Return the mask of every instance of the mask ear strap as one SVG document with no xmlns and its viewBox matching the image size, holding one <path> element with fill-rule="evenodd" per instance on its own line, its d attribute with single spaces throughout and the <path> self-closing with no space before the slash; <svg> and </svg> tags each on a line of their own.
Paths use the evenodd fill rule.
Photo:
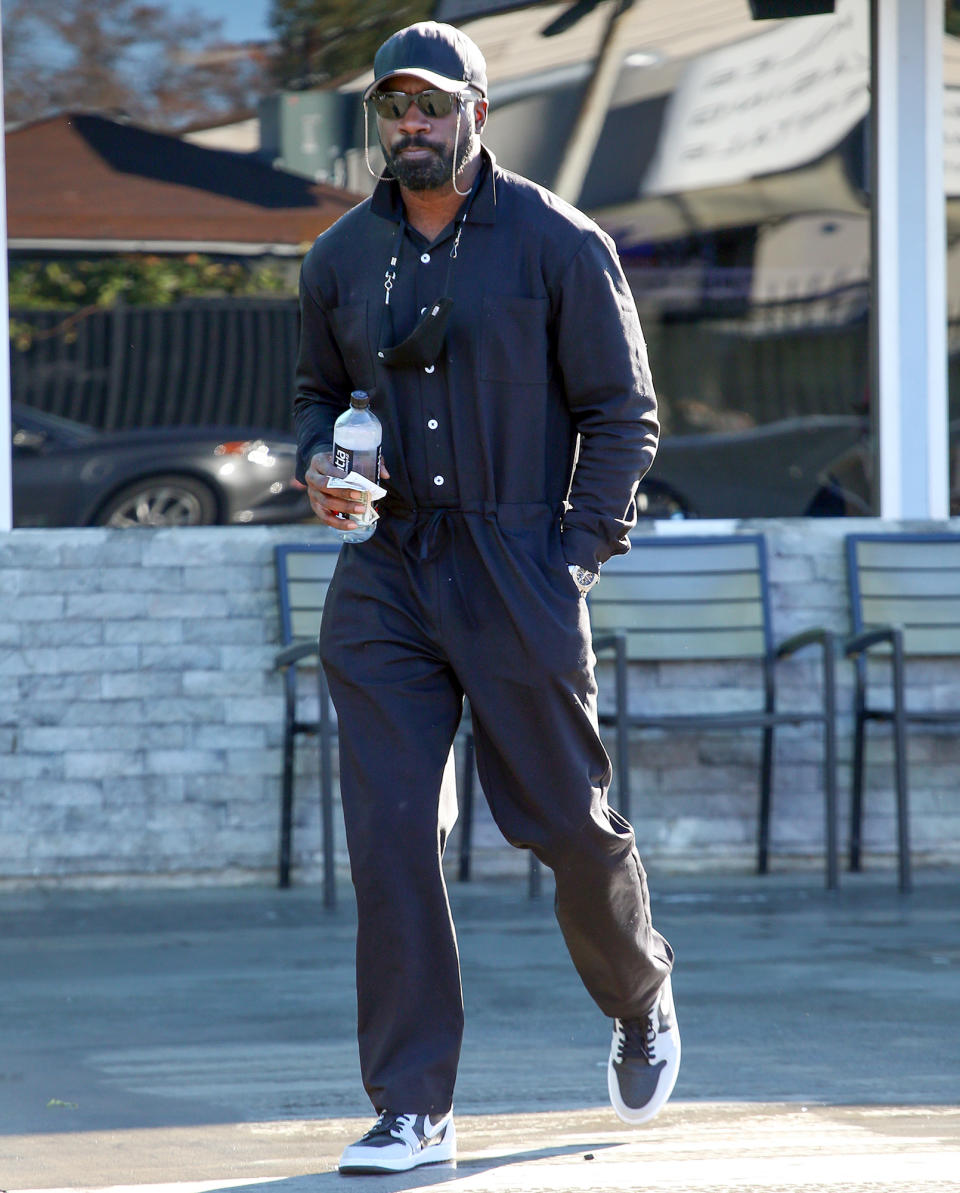
<svg viewBox="0 0 960 1193">
<path fill-rule="evenodd" d="M 377 174 L 372 167 L 370 163 L 369 152 L 369 121 L 368 100 L 363 100 L 364 124 L 364 159 L 366 167 L 372 177 L 378 181 L 390 180 L 394 177 L 385 171 L 381 174 Z"/>
<path fill-rule="evenodd" d="M 452 159 L 451 177 L 451 181 L 453 189 L 458 195 L 465 197 L 471 193 L 470 191 L 460 191 L 456 183 L 457 160 L 459 144 L 459 137 L 461 125 L 461 114 L 464 104 L 463 98 L 459 96 L 457 104 L 457 119 Z"/>
</svg>

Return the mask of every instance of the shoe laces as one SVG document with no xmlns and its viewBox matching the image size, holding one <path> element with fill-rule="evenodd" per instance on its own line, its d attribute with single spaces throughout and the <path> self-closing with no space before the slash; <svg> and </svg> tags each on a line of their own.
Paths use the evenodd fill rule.
<svg viewBox="0 0 960 1193">
<path fill-rule="evenodd" d="M 654 1012 L 640 1019 L 618 1020 L 619 1029 L 616 1061 L 621 1062 L 626 1058 L 640 1059 L 649 1064 L 653 1063 L 656 1038 L 656 1031 L 654 1025 Z"/>
<path fill-rule="evenodd" d="M 387 1136 L 399 1140 L 403 1139 L 402 1130 L 404 1126 L 413 1126 L 416 1116 L 409 1114 L 397 1114 L 386 1110 L 381 1112 L 373 1126 L 363 1135 L 362 1140 L 367 1141 L 379 1136 Z"/>
</svg>

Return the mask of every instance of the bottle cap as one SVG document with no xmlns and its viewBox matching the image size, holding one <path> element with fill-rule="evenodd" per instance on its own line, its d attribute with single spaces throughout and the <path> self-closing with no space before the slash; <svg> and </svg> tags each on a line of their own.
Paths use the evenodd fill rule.
<svg viewBox="0 0 960 1193">
<path fill-rule="evenodd" d="M 370 400 L 369 395 L 366 391 L 358 390 L 350 392 L 351 404 L 354 408 L 366 408 L 369 404 Z"/>
</svg>

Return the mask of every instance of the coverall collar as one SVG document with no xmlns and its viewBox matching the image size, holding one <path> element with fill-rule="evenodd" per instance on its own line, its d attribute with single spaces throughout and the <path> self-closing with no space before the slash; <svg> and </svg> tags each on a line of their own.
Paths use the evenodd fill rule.
<svg viewBox="0 0 960 1193">
<path fill-rule="evenodd" d="M 494 154 L 485 146 L 481 144 L 481 155 L 484 160 L 484 173 L 470 211 L 470 223 L 494 224 L 496 215 L 496 185 L 495 172 L 496 160 Z M 378 216 L 396 223 L 402 219 L 404 212 L 399 185 L 394 178 L 386 178 L 377 183 L 371 198 L 371 211 Z"/>
</svg>

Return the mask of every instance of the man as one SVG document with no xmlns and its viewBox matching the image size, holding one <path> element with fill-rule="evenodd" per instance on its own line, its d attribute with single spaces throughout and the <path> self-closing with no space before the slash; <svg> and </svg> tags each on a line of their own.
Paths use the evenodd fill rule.
<svg viewBox="0 0 960 1193">
<path fill-rule="evenodd" d="M 372 195 L 320 236 L 304 261 L 301 280 L 302 329 L 296 404 L 301 464 L 313 508 L 323 524 L 349 530 L 360 493 L 330 488 L 332 425 L 355 389 L 368 390 L 383 425 L 384 497 L 376 534 L 364 544 L 344 546 L 325 606 L 319 648 L 339 719 L 342 799 L 358 910 L 357 983 L 361 1070 L 378 1121 L 340 1159 L 341 1172 L 385 1172 L 456 1159 L 453 1095 L 463 1024 L 458 957 L 440 863 L 448 826 L 442 815 L 441 782 L 466 695 L 470 701 L 480 780 L 497 824 L 510 843 L 530 850 L 555 873 L 557 916 L 574 964 L 600 1009 L 615 1021 L 607 1079 L 614 1108 L 626 1122 L 653 1118 L 672 1092 L 681 1053 L 669 986 L 673 952 L 651 924 L 646 882 L 630 826 L 605 802 L 612 769 L 597 732 L 594 666 L 585 596 L 608 556 L 628 550 L 636 484 L 653 459 L 658 431 L 652 385 L 636 311 L 610 239 L 582 214 L 538 186 L 502 170 L 478 139 L 488 115 L 486 65 L 473 41 L 451 26 L 426 21 L 399 31 L 379 49 L 364 100 L 373 110 L 388 169 Z"/>
</svg>

